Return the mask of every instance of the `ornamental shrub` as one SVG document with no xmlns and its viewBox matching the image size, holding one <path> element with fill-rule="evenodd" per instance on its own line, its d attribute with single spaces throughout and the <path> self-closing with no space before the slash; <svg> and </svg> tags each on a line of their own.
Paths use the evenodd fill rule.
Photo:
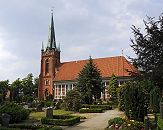
<svg viewBox="0 0 163 130">
<path fill-rule="evenodd" d="M 19 122 L 28 118 L 30 112 L 28 111 L 30 110 L 27 110 L 21 106 L 13 103 L 6 103 L 8 104 L 4 104 L 4 105 L 0 107 L 0 116 L 2 113 L 6 113 L 9 114 L 11 116 L 10 123 L 15 123 Z"/>
<path fill-rule="evenodd" d="M 67 126 L 71 126 L 79 122 L 80 122 L 80 117 L 78 116 L 70 116 L 61 115 L 57 116 L 53 116 L 53 119 L 48 118 L 44 117 L 41 119 L 41 123 L 44 124 L 53 125 L 56 124 L 54 125 Z"/>
<path fill-rule="evenodd" d="M 156 87 L 150 91 L 150 107 L 153 111 L 154 113 L 158 113 L 159 111 L 159 105 L 160 99 L 159 95 L 160 91 L 159 88 Z"/>
<path fill-rule="evenodd" d="M 93 109 L 89 108 L 91 109 L 87 108 L 83 108 L 78 110 L 80 111 L 78 112 L 83 113 L 102 113 L 103 111 L 103 109 L 97 108 L 91 108 Z"/>
</svg>

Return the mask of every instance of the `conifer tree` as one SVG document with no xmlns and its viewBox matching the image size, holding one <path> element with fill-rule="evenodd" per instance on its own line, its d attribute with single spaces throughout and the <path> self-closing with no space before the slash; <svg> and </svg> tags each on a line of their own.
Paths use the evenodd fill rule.
<svg viewBox="0 0 163 130">
<path fill-rule="evenodd" d="M 131 40 L 132 44 L 131 46 L 135 52 L 135 54 L 138 56 L 135 58 L 131 58 L 133 62 L 140 71 L 144 79 L 149 79 L 155 82 L 155 84 L 161 88 L 162 90 L 163 78 L 163 36 L 163 15 L 161 15 L 158 20 L 153 19 L 155 18 L 148 17 L 147 21 L 144 21 L 145 28 L 145 32 L 141 32 L 140 28 L 138 28 L 134 26 L 132 28 L 134 36 L 134 39 Z"/>
<path fill-rule="evenodd" d="M 116 102 L 117 100 L 117 94 L 118 84 L 116 76 L 113 74 L 112 75 L 112 76 L 109 82 L 108 91 L 111 96 L 111 100 Z"/>
<path fill-rule="evenodd" d="M 77 90 L 81 93 L 82 99 L 85 103 L 89 104 L 93 103 L 93 97 L 95 100 L 100 98 L 101 97 L 101 93 L 103 90 L 102 82 L 102 78 L 100 72 L 100 71 L 97 67 L 93 62 L 92 58 L 90 57 L 87 64 L 84 67 L 79 74 L 79 76 L 77 80 Z"/>
</svg>

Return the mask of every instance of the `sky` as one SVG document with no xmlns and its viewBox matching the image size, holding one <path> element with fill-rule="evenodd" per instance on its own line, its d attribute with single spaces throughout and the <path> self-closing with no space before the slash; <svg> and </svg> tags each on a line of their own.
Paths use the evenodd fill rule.
<svg viewBox="0 0 163 130">
<path fill-rule="evenodd" d="M 90 55 L 94 58 L 117 56 L 122 55 L 122 48 L 123 50 L 123 55 L 127 57 L 128 56 L 135 57 L 134 52 L 130 46 L 131 44 L 130 38 L 133 38 L 131 27 L 133 25 L 140 28 L 144 31 L 143 19 L 146 19 L 146 16 L 156 17 L 157 20 L 159 16 L 163 11 L 163 0 L 0 0 L 0 80 L 9 80 L 11 82 L 17 79 L 26 77 L 28 73 L 33 73 L 34 76 L 38 76 L 40 72 L 40 60 L 41 46 L 43 41 L 45 48 L 47 44 L 48 34 L 48 28 L 50 24 L 51 14 L 51 9 L 53 8 L 55 32 L 56 34 L 56 42 L 61 45 L 61 62 L 88 59 Z"/>
</svg>

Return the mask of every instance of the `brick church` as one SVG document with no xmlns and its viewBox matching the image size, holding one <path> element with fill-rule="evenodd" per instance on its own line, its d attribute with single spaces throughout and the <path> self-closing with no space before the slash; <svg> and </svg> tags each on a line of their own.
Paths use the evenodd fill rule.
<svg viewBox="0 0 163 130">
<path fill-rule="evenodd" d="M 38 93 L 39 99 L 45 99 L 45 97 L 51 95 L 56 99 L 61 99 L 66 96 L 66 92 L 75 88 L 77 82 L 76 81 L 77 78 L 79 73 L 87 62 L 87 60 L 72 61 L 66 62 L 61 62 L 60 59 L 60 48 L 56 46 L 55 31 L 54 29 L 53 12 L 51 16 L 51 21 L 49 29 L 49 33 L 47 45 L 45 49 L 44 48 L 42 44 L 41 55 L 41 71 L 39 77 L 39 82 Z M 113 73 L 117 78 L 119 86 L 120 85 L 127 81 L 132 80 L 132 78 L 129 72 L 137 72 L 137 70 L 133 65 L 129 63 L 125 57 L 121 56 L 117 56 L 113 57 L 108 57 L 93 59 L 93 61 L 97 66 L 100 71 L 101 72 L 103 84 L 106 88 L 109 83 L 109 80 Z M 101 95 L 102 98 L 108 98 L 109 96 L 107 93 L 107 88 Z"/>
</svg>

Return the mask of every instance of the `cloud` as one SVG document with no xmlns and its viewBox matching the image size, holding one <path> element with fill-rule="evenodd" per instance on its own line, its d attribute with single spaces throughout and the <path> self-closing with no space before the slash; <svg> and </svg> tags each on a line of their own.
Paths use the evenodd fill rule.
<svg viewBox="0 0 163 130">
<path fill-rule="evenodd" d="M 1 19 L 0 24 L 0 72 L 1 70 L 0 80 L 4 79 L 8 79 L 13 80 L 19 77 L 21 78 L 25 77 L 29 73 L 34 73 L 35 76 L 39 75 L 40 67 L 40 54 L 41 44 L 43 40 L 46 46 L 48 34 L 48 27 L 50 20 L 50 12 L 52 6 L 54 6 L 54 14 L 55 30 L 57 43 L 61 42 L 61 57 L 62 61 L 67 61 L 83 59 L 87 59 L 90 55 L 94 58 L 101 57 L 106 57 L 110 56 L 121 55 L 121 49 L 124 48 L 124 55 L 135 56 L 130 45 L 131 44 L 130 40 L 133 36 L 130 27 L 135 24 L 138 27 L 144 28 L 143 23 L 143 19 L 145 19 L 146 15 L 153 16 L 157 16 L 161 13 L 162 9 L 163 1 L 159 0 L 156 1 L 152 0 L 116 0 L 112 1 L 108 0 L 57 0 L 40 0 L 38 5 L 38 1 L 28 0 L 29 1 L 15 0 L 7 0 L 3 1 L 0 1 L 0 9 L 1 7 L 0 16 Z"/>
</svg>

